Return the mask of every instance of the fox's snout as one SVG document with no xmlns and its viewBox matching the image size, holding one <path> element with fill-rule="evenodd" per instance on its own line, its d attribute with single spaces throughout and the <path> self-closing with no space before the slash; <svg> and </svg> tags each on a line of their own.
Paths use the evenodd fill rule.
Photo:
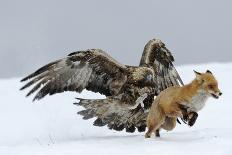
<svg viewBox="0 0 232 155">
<path fill-rule="evenodd" d="M 213 92 L 215 91 L 210 91 L 211 96 L 217 99 L 222 95 L 222 92 L 220 91 Z"/>
</svg>

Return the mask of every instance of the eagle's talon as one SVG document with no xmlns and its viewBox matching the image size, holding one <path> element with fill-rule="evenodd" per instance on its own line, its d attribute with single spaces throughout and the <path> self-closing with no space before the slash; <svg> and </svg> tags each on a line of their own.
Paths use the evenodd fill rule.
<svg viewBox="0 0 232 155">
<path fill-rule="evenodd" d="M 144 109 L 144 104 L 143 103 L 140 103 L 136 104 L 133 106 L 128 108 L 132 110 L 139 108 L 137 107 L 142 107 L 140 108 Z"/>
<path fill-rule="evenodd" d="M 140 104 L 143 110 L 144 108 L 144 103 L 143 102 L 141 103 Z"/>
<path fill-rule="evenodd" d="M 143 102 L 146 97 L 147 99 L 148 94 L 147 96 L 147 93 L 144 94 L 137 98 L 138 99 L 134 102 L 137 103 L 133 106 L 128 108 L 132 110 L 137 108 L 137 107 L 141 106 L 142 109 L 144 109 L 144 103 Z"/>
</svg>

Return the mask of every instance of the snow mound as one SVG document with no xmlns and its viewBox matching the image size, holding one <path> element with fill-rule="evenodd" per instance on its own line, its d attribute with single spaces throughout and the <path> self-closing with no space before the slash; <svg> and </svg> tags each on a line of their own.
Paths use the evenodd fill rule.
<svg viewBox="0 0 232 155">
<path fill-rule="evenodd" d="M 75 101 L 75 97 L 94 98 L 105 98 L 101 95 L 85 91 L 81 94 L 71 93 L 67 93 L 59 94 L 47 97 L 38 102 L 32 102 L 32 97 L 25 98 L 26 91 L 20 93 L 19 89 L 22 85 L 19 78 L 11 79 L 4 79 L 0 80 L 0 92 L 1 96 L 0 109 L 0 155 L 54 155 L 62 155 L 99 154 L 103 155 L 107 154 L 130 154 L 137 155 L 145 154 L 174 155 L 189 154 L 187 155 L 205 154 L 218 155 L 225 154 L 232 155 L 232 118 L 229 114 L 232 108 L 229 98 L 232 93 L 231 87 L 232 63 L 224 64 L 209 64 L 182 66 L 177 68 L 184 82 L 188 83 L 194 78 L 193 69 L 202 72 L 206 71 L 207 69 L 211 70 L 219 81 L 219 86 L 223 93 L 223 95 L 219 100 L 209 99 L 205 107 L 200 113 L 197 121 L 194 127 L 190 128 L 183 124 L 178 126 L 171 132 L 161 131 L 161 138 L 144 139 L 144 133 L 135 133 L 117 132 L 107 129 L 107 127 L 96 127 L 92 126 L 93 120 L 85 121 L 75 113 L 82 108 L 71 104 Z"/>
</svg>

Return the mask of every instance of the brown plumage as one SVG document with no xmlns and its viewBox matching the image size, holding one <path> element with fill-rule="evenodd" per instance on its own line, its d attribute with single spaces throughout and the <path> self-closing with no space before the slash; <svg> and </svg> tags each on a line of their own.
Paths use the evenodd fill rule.
<svg viewBox="0 0 232 155">
<path fill-rule="evenodd" d="M 100 126 L 108 125 L 109 129 L 122 130 L 125 128 L 127 132 L 134 132 L 136 127 L 140 131 L 145 131 L 147 114 L 146 110 L 150 108 L 155 96 L 161 91 L 170 86 L 178 85 L 183 83 L 180 78 L 172 63 L 174 60 L 170 52 L 161 41 L 157 39 L 150 40 L 145 47 L 140 63 L 140 66 L 129 66 L 121 64 L 108 55 L 107 53 L 99 49 L 92 49 L 84 51 L 79 51 L 71 53 L 67 57 L 48 64 L 21 80 L 22 82 L 29 80 L 21 89 L 22 90 L 35 84 L 35 86 L 31 89 L 27 95 L 28 96 L 37 91 L 38 91 L 33 100 L 39 100 L 48 94 L 52 95 L 56 93 L 60 93 L 66 91 L 75 91 L 80 93 L 85 89 L 95 92 L 98 92 L 106 96 L 106 99 L 79 99 L 80 101 L 74 104 L 83 106 L 86 109 L 78 112 L 85 119 L 97 117 L 93 125 Z"/>
</svg>

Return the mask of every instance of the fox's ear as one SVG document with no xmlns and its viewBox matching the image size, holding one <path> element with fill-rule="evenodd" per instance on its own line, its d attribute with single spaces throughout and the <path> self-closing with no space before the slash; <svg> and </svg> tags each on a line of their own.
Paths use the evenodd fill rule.
<svg viewBox="0 0 232 155">
<path fill-rule="evenodd" d="M 206 73 L 208 73 L 212 74 L 213 73 L 209 70 L 207 70 Z"/>
<path fill-rule="evenodd" d="M 201 73 L 197 72 L 198 71 L 193 70 L 196 76 L 196 78 L 199 82 L 201 80 L 200 75 L 201 77 Z"/>
<path fill-rule="evenodd" d="M 196 76 L 199 75 L 201 75 L 201 73 L 194 70 L 193 70 Z"/>
</svg>

